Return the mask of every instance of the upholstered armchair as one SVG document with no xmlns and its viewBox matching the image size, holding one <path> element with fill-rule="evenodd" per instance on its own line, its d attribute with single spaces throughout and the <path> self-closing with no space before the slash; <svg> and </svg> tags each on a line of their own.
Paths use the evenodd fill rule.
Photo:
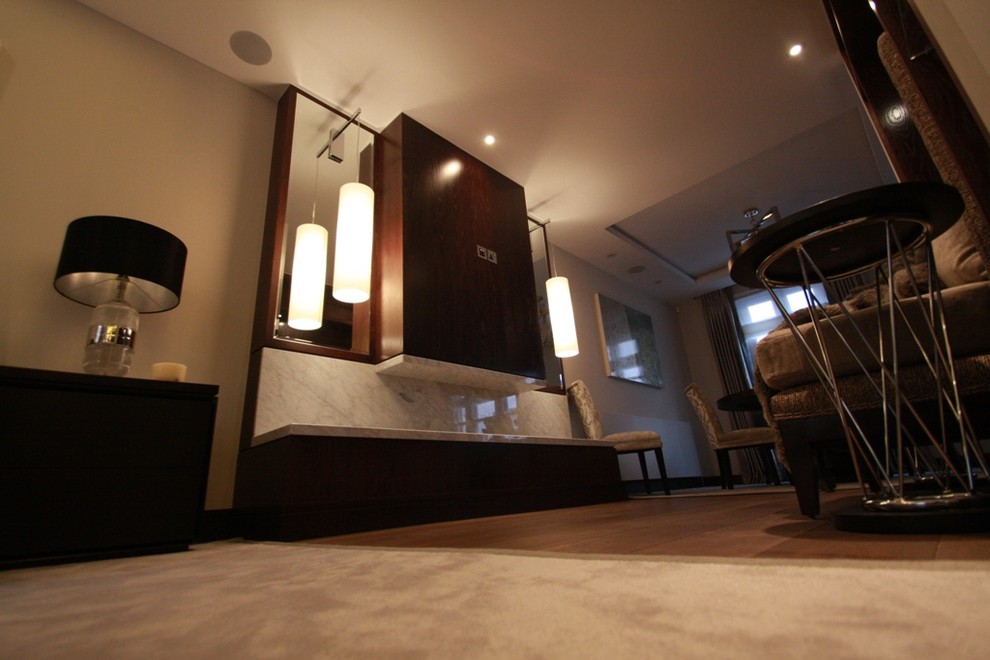
<svg viewBox="0 0 990 660">
<path fill-rule="evenodd" d="M 885 296 L 870 297 L 869 288 L 816 312 L 829 317 L 828 322 L 816 321 L 806 309 L 791 316 L 793 327 L 785 324 L 757 343 L 755 389 L 767 422 L 781 433 L 781 458 L 790 471 L 802 513 L 814 517 L 819 513 L 818 484 L 821 476 L 812 445 L 828 443 L 846 445 L 862 482 L 878 487 L 876 476 L 864 473 L 856 459 L 869 460 L 872 451 L 882 463 L 884 454 L 898 451 L 882 446 L 884 437 L 891 441 L 889 428 L 902 408 L 905 433 L 919 436 L 936 432 L 930 446 L 952 446 L 967 434 L 962 430 L 958 439 L 942 419 L 955 404 L 955 390 L 962 403 L 962 427 L 969 426 L 985 438 L 990 430 L 990 339 L 990 278 L 973 238 L 984 235 L 980 232 L 961 232 L 969 241 L 958 241 L 960 232 L 949 231 L 933 240 L 934 261 L 940 281 L 935 284 L 936 291 L 913 296 L 907 290 L 900 293 L 897 322 L 889 323 Z M 937 325 L 944 323 L 951 345 L 951 358 L 941 365 L 916 347 L 914 331 L 924 336 L 928 331 L 922 321 L 933 297 L 940 298 L 942 312 L 937 314 Z M 859 337 L 896 337 L 897 362 L 883 368 Z M 806 353 L 828 355 L 826 380 L 835 382 L 834 390 L 828 386 Z M 870 442 L 858 448 L 848 433 L 853 429 Z M 899 288 L 898 278 L 893 277 L 881 287 Z M 806 338 L 805 350 L 795 338 L 798 333 Z M 977 461 L 983 460 L 980 449 L 975 450 Z M 936 377 L 933 365 L 944 375 Z"/>
<path fill-rule="evenodd" d="M 980 200 L 986 191 L 985 167 L 980 169 L 982 178 L 975 181 L 968 177 L 963 163 L 969 156 L 952 145 L 905 61 L 888 34 L 883 33 L 877 44 L 878 55 L 906 107 L 943 181 L 958 189 L 964 205 L 960 219 L 932 242 L 932 255 L 951 339 L 954 373 L 970 424 L 985 437 L 990 430 L 990 335 L 986 331 L 990 323 L 990 222 Z M 781 328 L 757 344 L 755 389 L 768 422 L 782 434 L 782 450 L 779 456 L 790 470 L 802 513 L 813 517 L 820 512 L 818 492 L 819 474 L 812 443 L 841 440 L 842 432 L 832 399 L 789 344 L 790 329 Z M 868 376 L 837 373 L 838 386 L 854 412 L 858 412 L 871 433 L 882 435 L 884 421 L 875 387 Z M 903 360 L 900 376 L 909 400 L 930 416 L 939 415 L 936 390 L 930 377 L 924 373 L 924 366 Z M 842 302 L 850 308 L 870 307 L 855 295 Z M 868 309 L 860 309 L 852 314 L 873 313 Z M 890 286 L 899 286 L 895 276 L 891 278 Z"/>
</svg>

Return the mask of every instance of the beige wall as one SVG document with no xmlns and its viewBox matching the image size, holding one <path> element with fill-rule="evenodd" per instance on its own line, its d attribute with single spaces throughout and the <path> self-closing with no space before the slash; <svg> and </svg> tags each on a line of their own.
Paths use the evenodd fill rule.
<svg viewBox="0 0 990 660">
<path fill-rule="evenodd" d="M 698 456 L 711 452 L 703 435 L 695 434 L 692 428 L 693 412 L 683 392 L 691 377 L 676 309 L 643 292 L 637 291 L 603 271 L 557 247 L 554 253 L 556 274 L 568 277 L 574 309 L 580 355 L 563 360 L 565 380 L 568 384 L 579 379 L 587 384 L 599 408 L 606 433 L 631 430 L 655 430 L 663 436 L 665 460 L 670 476 L 696 476 L 703 473 Z M 609 377 L 605 370 L 605 359 L 595 300 L 597 292 L 651 316 L 659 350 L 664 387 L 660 389 Z M 620 456 L 620 467 L 624 480 L 639 479 L 640 471 L 635 455 Z M 659 477 L 652 456 L 647 463 L 652 477 Z"/>
<path fill-rule="evenodd" d="M 981 122 L 985 135 L 990 127 L 990 40 L 987 33 L 990 26 L 990 3 L 985 0 L 914 0 L 915 9 L 933 36 L 965 96 Z"/>
<path fill-rule="evenodd" d="M 220 384 L 220 399 L 206 507 L 219 509 L 231 505 L 275 112 L 275 101 L 73 2 L 57 0 L 3 0 L 0 7 L 0 202 L 0 364 L 64 371 L 80 371 L 83 340 L 91 310 L 57 295 L 51 283 L 67 223 L 81 215 L 125 215 L 157 225 L 181 237 L 189 251 L 181 304 L 170 312 L 142 317 L 132 375 L 146 378 L 154 361 L 179 361 L 189 365 L 189 381 Z"/>
</svg>

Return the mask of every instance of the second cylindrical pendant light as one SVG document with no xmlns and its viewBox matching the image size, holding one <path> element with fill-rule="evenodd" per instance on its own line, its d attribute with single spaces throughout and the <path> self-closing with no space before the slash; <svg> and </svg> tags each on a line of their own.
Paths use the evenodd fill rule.
<svg viewBox="0 0 990 660">
<path fill-rule="evenodd" d="M 370 296 L 374 214 L 374 191 L 367 185 L 355 182 L 343 184 L 340 190 L 339 206 L 336 232 L 332 295 L 335 299 L 348 303 L 360 303 L 368 300 Z"/>
</svg>

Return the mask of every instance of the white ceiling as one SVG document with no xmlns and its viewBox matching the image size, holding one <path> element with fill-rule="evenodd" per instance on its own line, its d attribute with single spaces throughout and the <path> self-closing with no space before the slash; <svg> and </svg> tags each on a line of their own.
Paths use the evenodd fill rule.
<svg viewBox="0 0 990 660">
<path fill-rule="evenodd" d="M 729 283 L 721 270 L 730 253 L 724 232 L 745 227 L 743 209 L 778 207 L 783 216 L 828 197 L 881 183 L 890 173 L 876 159 L 820 0 L 362 0 L 79 0 L 84 4 L 276 99 L 290 83 L 348 111 L 362 107 L 362 119 L 380 130 L 403 111 L 524 186 L 531 215 L 550 222 L 551 242 L 635 286 L 669 300 L 683 299 Z M 257 33 L 271 46 L 272 59 L 262 66 L 245 63 L 230 50 L 229 37 L 239 30 Z M 607 230 L 616 223 L 649 249 L 632 244 Z M 804 54 L 792 59 L 786 52 L 795 41 L 804 44 Z M 498 138 L 491 148 L 481 142 L 487 132 Z"/>
</svg>

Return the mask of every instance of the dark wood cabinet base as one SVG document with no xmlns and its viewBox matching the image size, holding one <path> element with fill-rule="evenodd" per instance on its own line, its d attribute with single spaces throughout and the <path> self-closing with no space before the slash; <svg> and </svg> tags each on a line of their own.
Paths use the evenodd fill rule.
<svg viewBox="0 0 990 660">
<path fill-rule="evenodd" d="M 435 522 L 617 501 L 627 498 L 614 449 L 608 446 L 474 442 L 332 437 L 290 435 L 240 453 L 234 502 L 248 539 L 284 541 Z"/>
</svg>

